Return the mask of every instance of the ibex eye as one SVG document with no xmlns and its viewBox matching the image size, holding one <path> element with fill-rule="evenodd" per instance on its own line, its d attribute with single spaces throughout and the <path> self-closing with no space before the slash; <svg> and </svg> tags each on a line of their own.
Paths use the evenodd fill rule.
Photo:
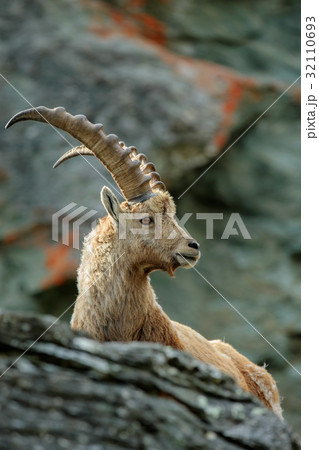
<svg viewBox="0 0 319 450">
<path fill-rule="evenodd" d="M 140 222 L 141 224 L 146 225 L 150 225 L 153 221 L 154 220 L 150 217 L 146 217 L 140 220 Z"/>
</svg>

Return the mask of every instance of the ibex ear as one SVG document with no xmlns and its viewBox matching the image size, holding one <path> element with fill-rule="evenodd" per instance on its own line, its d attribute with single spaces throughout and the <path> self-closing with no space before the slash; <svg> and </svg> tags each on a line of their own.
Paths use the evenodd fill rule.
<svg viewBox="0 0 319 450">
<path fill-rule="evenodd" d="M 119 214 L 121 210 L 120 204 L 118 200 L 111 190 L 105 186 L 104 186 L 101 191 L 101 200 L 106 210 L 117 223 L 119 220 Z"/>
</svg>

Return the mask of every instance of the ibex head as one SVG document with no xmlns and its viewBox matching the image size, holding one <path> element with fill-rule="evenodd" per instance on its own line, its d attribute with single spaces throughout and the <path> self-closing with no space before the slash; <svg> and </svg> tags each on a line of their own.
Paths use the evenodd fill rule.
<svg viewBox="0 0 319 450">
<path fill-rule="evenodd" d="M 117 135 L 105 135 L 102 124 L 93 124 L 83 115 L 72 116 L 61 107 L 50 109 L 42 106 L 17 113 L 7 124 L 6 128 L 20 121 L 33 120 L 48 123 L 65 131 L 80 141 L 82 145 L 74 148 L 65 153 L 53 166 L 56 167 L 68 159 L 81 155 L 93 156 L 97 157 L 111 174 L 121 191 L 126 201 L 120 204 L 116 197 L 108 188 L 104 187 L 101 192 L 101 200 L 109 215 L 100 222 L 95 245 L 112 240 L 112 246 L 117 248 L 118 252 L 125 251 L 130 256 L 137 268 L 142 268 L 146 273 L 158 269 L 164 270 L 172 275 L 177 267 L 189 268 L 194 266 L 200 257 L 199 244 L 180 227 L 174 217 L 175 207 L 173 200 L 152 163 L 147 161 L 146 155 L 138 153 L 135 147 L 126 147 L 125 142 L 119 142 Z"/>
</svg>

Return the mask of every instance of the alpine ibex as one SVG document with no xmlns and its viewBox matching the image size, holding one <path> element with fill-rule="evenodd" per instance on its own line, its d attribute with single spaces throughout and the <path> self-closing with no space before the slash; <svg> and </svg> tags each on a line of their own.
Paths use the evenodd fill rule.
<svg viewBox="0 0 319 450">
<path fill-rule="evenodd" d="M 280 401 L 275 381 L 265 369 L 254 364 L 228 344 L 218 340 L 209 341 L 189 327 L 170 320 L 158 303 L 147 274 L 155 270 L 167 271 L 172 277 L 177 267 L 192 268 L 200 257 L 199 244 L 180 227 L 174 217 L 175 205 L 154 167 L 143 154 L 138 154 L 135 147 L 127 147 L 114 135 L 105 135 L 102 124 L 91 124 L 84 115 L 73 116 L 60 107 L 53 109 L 40 107 L 20 112 L 9 121 L 7 127 L 24 120 L 46 122 L 67 132 L 83 144 L 67 152 L 56 162 L 55 167 L 70 158 L 80 155 L 93 155 L 98 158 L 113 177 L 126 200 L 121 205 L 110 189 L 102 187 L 101 200 L 108 214 L 85 239 L 81 262 L 78 272 L 78 294 L 71 322 L 72 329 L 84 330 L 98 341 L 150 341 L 168 345 L 187 352 L 203 362 L 212 364 L 235 379 L 239 386 L 260 398 L 265 405 L 281 417 Z M 126 221 L 142 230 L 148 229 L 147 233 L 130 233 L 126 239 L 120 239 L 118 232 L 121 213 L 139 213 L 139 221 L 134 216 Z M 155 217 L 159 218 L 162 231 L 161 239 L 155 239 Z"/>
</svg>

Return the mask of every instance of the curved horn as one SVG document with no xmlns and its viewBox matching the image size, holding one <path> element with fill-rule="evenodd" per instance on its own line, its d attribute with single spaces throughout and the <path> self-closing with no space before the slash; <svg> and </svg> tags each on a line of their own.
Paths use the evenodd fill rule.
<svg viewBox="0 0 319 450">
<path fill-rule="evenodd" d="M 95 156 L 93 152 L 83 145 L 81 145 L 71 149 L 65 153 L 57 160 L 53 166 L 53 169 L 57 167 L 65 161 L 72 158 L 76 156 L 82 155 L 91 156 Z"/>
<path fill-rule="evenodd" d="M 67 156 L 62 157 L 63 161 L 79 154 L 92 154 L 86 150 L 90 150 L 102 163 L 111 174 L 121 190 L 125 198 L 130 202 L 136 202 L 145 201 L 153 195 L 150 185 L 151 175 L 144 174 L 140 168 L 140 161 L 130 158 L 130 150 L 121 146 L 117 136 L 113 134 L 106 135 L 103 130 L 103 124 L 93 124 L 83 115 L 74 116 L 66 112 L 64 108 L 60 107 L 52 109 L 42 106 L 30 109 L 17 113 L 8 123 L 6 129 L 18 122 L 26 120 L 33 120 L 50 124 L 67 132 L 82 143 L 85 148 L 75 152 L 69 151 Z M 59 164 L 63 162 L 60 157 Z"/>
<path fill-rule="evenodd" d="M 80 155 L 91 156 L 95 156 L 93 152 L 83 145 L 82 145 L 75 147 L 64 153 L 56 162 L 53 166 L 53 168 L 55 168 L 62 164 L 65 161 L 72 158 Z M 122 141 L 119 142 L 119 143 L 123 149 L 125 147 L 125 143 Z"/>
</svg>

